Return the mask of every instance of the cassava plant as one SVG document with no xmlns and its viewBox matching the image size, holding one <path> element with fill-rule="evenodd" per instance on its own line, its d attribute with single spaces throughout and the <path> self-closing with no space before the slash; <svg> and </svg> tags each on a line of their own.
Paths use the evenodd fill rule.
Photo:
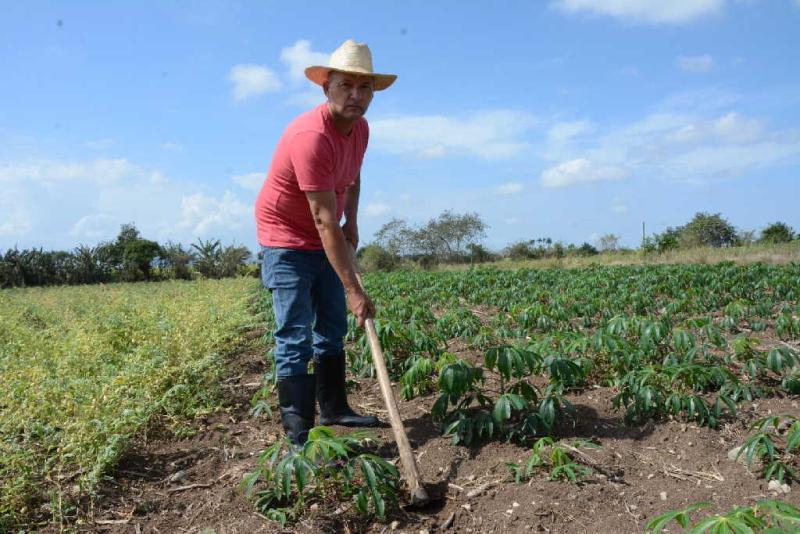
<svg viewBox="0 0 800 534">
<path fill-rule="evenodd" d="M 797 454 L 800 450 L 800 420 L 795 416 L 786 414 L 770 416 L 759 419 L 749 428 L 752 432 L 738 451 L 736 458 L 744 457 L 749 467 L 756 460 L 760 461 L 763 467 L 760 475 L 767 480 L 775 480 L 782 482 L 786 479 L 798 481 L 798 458 Z"/>
<path fill-rule="evenodd" d="M 577 463 L 569 453 L 566 448 L 557 443 L 550 437 L 544 437 L 539 439 L 533 444 L 530 455 L 524 465 L 513 462 L 505 463 L 516 483 L 531 479 L 536 470 L 549 471 L 549 479 L 569 481 L 575 483 L 581 478 L 588 475 L 593 471 L 590 467 Z M 581 440 L 573 444 L 572 448 L 582 447 L 589 448 L 598 448 L 597 444 L 590 441 Z"/>
<path fill-rule="evenodd" d="M 648 534 L 661 534 L 674 521 L 688 534 L 745 534 L 758 533 L 781 534 L 793 534 L 800 531 L 800 509 L 791 504 L 776 500 L 764 500 L 752 506 L 746 507 L 735 506 L 732 510 L 724 514 L 716 514 L 700 518 L 696 523 L 691 520 L 690 513 L 711 506 L 710 503 L 702 502 L 693 504 L 681 510 L 671 510 L 655 517 L 646 526 L 644 531 Z"/>
<path fill-rule="evenodd" d="M 265 450 L 260 456 L 256 469 L 244 478 L 242 485 L 248 497 L 254 493 L 256 507 L 267 517 L 280 523 L 282 527 L 287 523 L 298 519 L 306 508 L 313 503 L 323 503 L 328 500 L 341 501 L 352 501 L 354 510 L 360 515 L 384 519 L 388 510 L 396 507 L 399 482 L 399 473 L 396 467 L 376 455 L 359 451 L 372 441 L 366 432 L 356 432 L 337 436 L 331 428 L 320 426 L 310 430 L 308 440 L 302 448 L 293 447 L 286 439 L 280 440 Z"/>
</svg>

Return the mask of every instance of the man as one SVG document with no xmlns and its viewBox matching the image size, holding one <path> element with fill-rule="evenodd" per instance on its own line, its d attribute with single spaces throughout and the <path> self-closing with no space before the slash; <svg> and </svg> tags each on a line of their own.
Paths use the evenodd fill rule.
<svg viewBox="0 0 800 534">
<path fill-rule="evenodd" d="M 256 201 L 255 210 L 258 238 L 263 250 L 262 281 L 272 293 L 276 328 L 274 335 L 280 411 L 284 431 L 294 444 L 303 445 L 314 422 L 316 397 L 320 404 L 320 424 L 337 424 L 349 426 L 377 426 L 377 417 L 357 415 L 348 405 L 345 387 L 345 356 L 343 339 L 347 330 L 346 307 L 357 317 L 359 327 L 374 314 L 374 306 L 357 281 L 353 253 L 358 244 L 357 216 L 360 185 L 360 170 L 368 139 L 368 125 L 363 117 L 375 92 L 389 87 L 397 76 L 373 73 L 371 53 L 366 44 L 348 40 L 331 55 L 328 66 L 309 66 L 304 73 L 313 82 L 323 87 L 327 102 L 297 117 L 286 129 L 277 146 L 268 175 Z M 308 366 L 313 357 L 314 373 L 309 375 Z M 339 225 L 343 214 L 346 222 Z"/>
</svg>

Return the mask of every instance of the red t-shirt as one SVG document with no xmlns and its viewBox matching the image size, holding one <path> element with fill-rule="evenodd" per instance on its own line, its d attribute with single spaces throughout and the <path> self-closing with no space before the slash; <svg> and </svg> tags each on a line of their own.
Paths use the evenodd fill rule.
<svg viewBox="0 0 800 534">
<path fill-rule="evenodd" d="M 322 242 L 313 220 L 308 201 L 305 195 L 305 191 L 336 191 L 337 219 L 341 219 L 346 205 L 346 190 L 358 177 L 366 148 L 369 134 L 367 121 L 362 117 L 355 124 L 349 135 L 343 134 L 335 128 L 328 106 L 324 103 L 298 117 L 287 127 L 276 148 L 268 174 L 256 200 L 255 212 L 258 241 L 261 245 L 305 250 L 322 250 Z"/>
</svg>

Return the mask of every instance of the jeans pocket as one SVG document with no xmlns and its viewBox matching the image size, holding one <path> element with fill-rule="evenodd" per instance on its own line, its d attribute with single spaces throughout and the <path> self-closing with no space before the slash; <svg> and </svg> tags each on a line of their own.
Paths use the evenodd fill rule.
<svg viewBox="0 0 800 534">
<path fill-rule="evenodd" d="M 271 290 L 278 289 L 294 289 L 302 287 L 310 287 L 319 269 L 315 264 L 315 253 L 285 248 L 269 247 L 264 247 L 262 270 L 262 282 L 266 288 Z"/>
</svg>

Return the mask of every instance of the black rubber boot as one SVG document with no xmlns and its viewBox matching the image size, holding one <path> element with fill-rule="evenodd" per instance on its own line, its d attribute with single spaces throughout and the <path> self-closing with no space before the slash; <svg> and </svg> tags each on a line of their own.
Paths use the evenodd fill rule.
<svg viewBox="0 0 800 534">
<path fill-rule="evenodd" d="M 302 446 L 307 440 L 309 430 L 314 426 L 315 412 L 315 375 L 298 375 L 297 376 L 279 377 L 277 384 L 280 411 L 282 424 L 286 435 L 295 445 Z"/>
<path fill-rule="evenodd" d="M 369 427 L 382 426 L 375 416 L 363 416 L 356 413 L 348 406 L 345 382 L 345 356 L 343 352 L 337 355 L 321 357 L 315 360 L 315 371 L 317 379 L 316 392 L 320 408 L 320 425 L 338 425 L 354 427 Z"/>
</svg>

